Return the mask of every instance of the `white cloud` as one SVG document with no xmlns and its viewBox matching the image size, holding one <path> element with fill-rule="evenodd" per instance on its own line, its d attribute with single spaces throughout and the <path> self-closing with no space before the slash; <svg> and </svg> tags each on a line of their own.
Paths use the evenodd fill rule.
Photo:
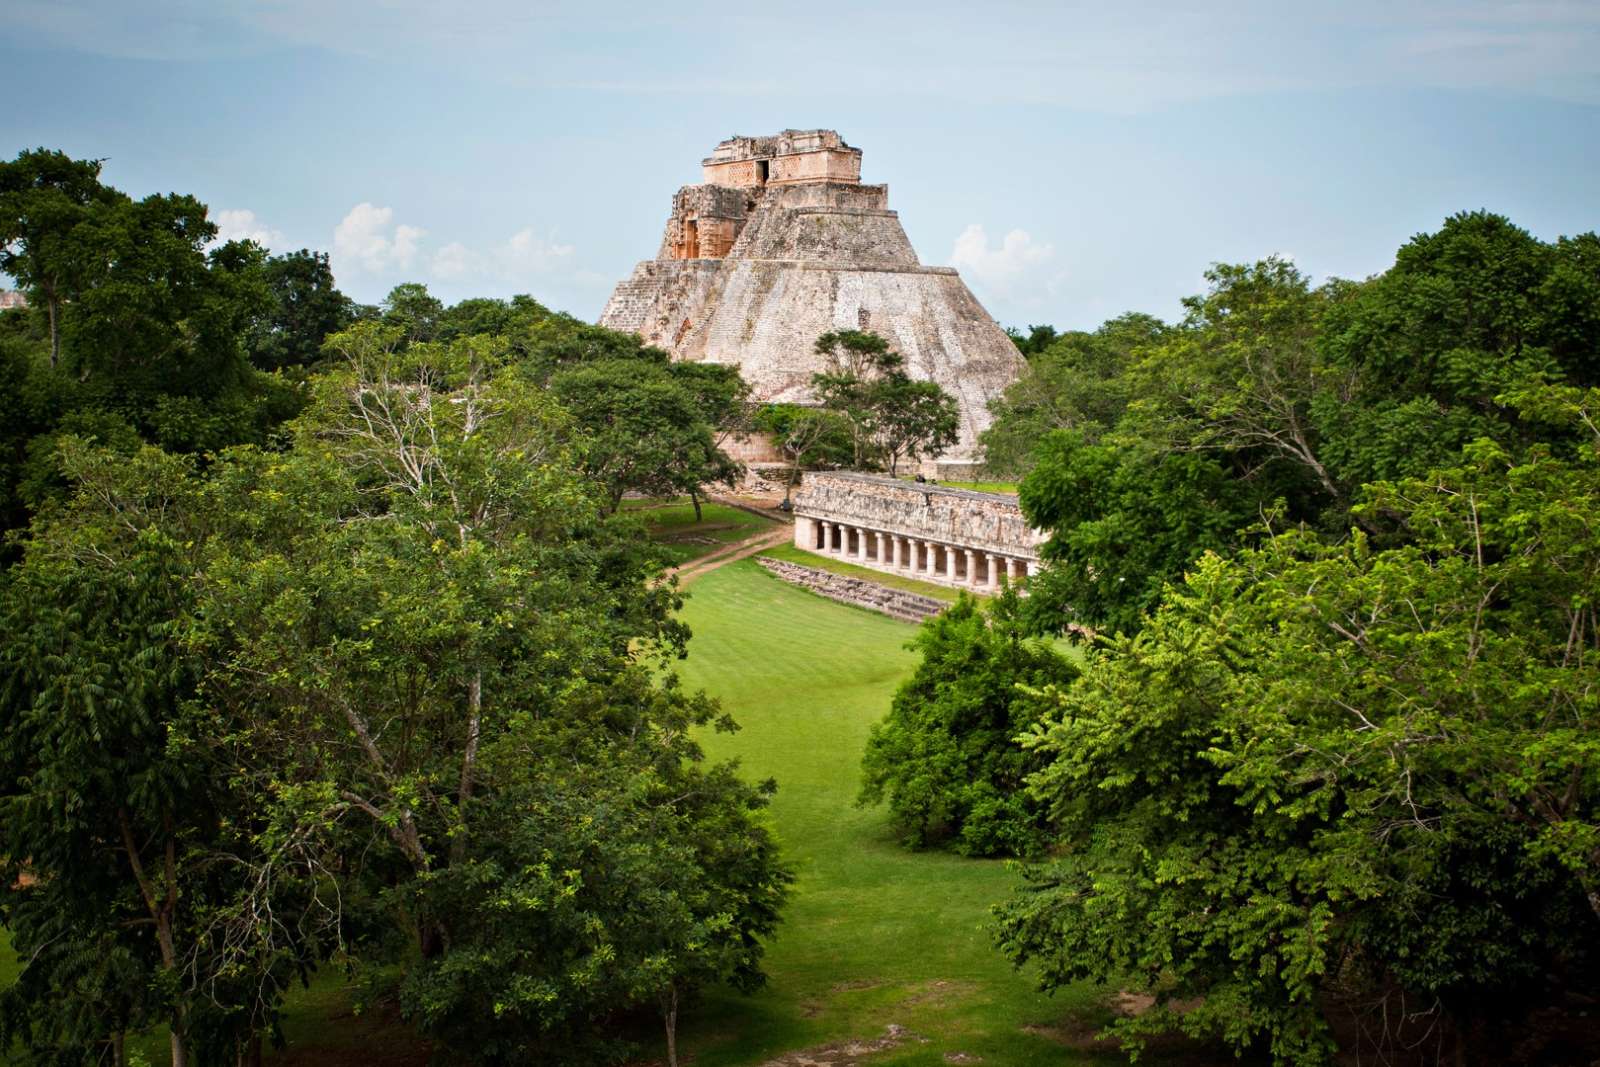
<svg viewBox="0 0 1600 1067">
<path fill-rule="evenodd" d="M 364 201 L 352 208 L 334 230 L 334 254 L 343 263 L 354 262 L 367 271 L 376 272 L 393 267 L 408 268 L 417 253 L 419 241 L 427 231 L 417 227 L 401 224 L 391 226 L 394 211 L 389 207 L 379 207 Z"/>
<path fill-rule="evenodd" d="M 441 279 L 451 280 L 463 277 L 475 268 L 475 256 L 467 247 L 459 242 L 453 242 L 444 246 L 434 255 L 431 266 L 433 275 Z"/>
<path fill-rule="evenodd" d="M 552 237 L 548 239 L 537 235 L 531 227 L 519 231 L 511 237 L 504 248 L 502 258 L 504 266 L 512 270 L 546 273 L 567 262 L 574 251 L 574 246 L 557 244 Z"/>
<path fill-rule="evenodd" d="M 1047 288 L 1050 283 L 1043 276 L 1043 269 L 1054 257 L 1053 244 L 1036 242 L 1024 229 L 1013 229 L 993 247 L 982 224 L 972 223 L 956 239 L 948 264 L 960 270 L 969 280 L 988 293 L 1015 299 L 1029 292 Z"/>
<path fill-rule="evenodd" d="M 274 249 L 286 244 L 286 239 L 282 232 L 272 228 L 248 209 L 229 209 L 216 212 L 212 219 L 219 231 L 214 243 L 222 244 L 232 240 L 250 240 L 269 249 Z"/>
</svg>

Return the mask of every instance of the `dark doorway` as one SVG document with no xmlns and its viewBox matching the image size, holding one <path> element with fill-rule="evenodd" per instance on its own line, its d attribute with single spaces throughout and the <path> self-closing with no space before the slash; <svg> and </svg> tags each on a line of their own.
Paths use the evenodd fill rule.
<svg viewBox="0 0 1600 1067">
<path fill-rule="evenodd" d="M 769 162 L 765 160 L 761 160 L 756 162 L 758 184 L 764 184 L 767 182 L 769 173 Z"/>
</svg>

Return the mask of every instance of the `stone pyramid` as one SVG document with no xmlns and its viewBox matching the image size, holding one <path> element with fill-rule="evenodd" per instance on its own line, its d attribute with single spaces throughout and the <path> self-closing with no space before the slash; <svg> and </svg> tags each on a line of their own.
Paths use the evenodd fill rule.
<svg viewBox="0 0 1600 1067">
<path fill-rule="evenodd" d="M 703 164 L 703 183 L 678 190 L 659 251 L 617 286 L 600 319 L 600 325 L 632 332 L 678 359 L 738 365 L 761 401 L 810 403 L 809 378 L 824 366 L 813 350 L 817 337 L 831 330 L 860 329 L 879 333 L 902 355 L 912 378 L 934 380 L 957 398 L 961 411 L 960 441 L 938 464 L 939 473 L 953 477 L 971 468 L 978 434 L 991 423 L 987 404 L 1020 374 L 1024 361 L 1012 342 L 969 291 L 953 268 L 921 266 L 895 212 L 887 208 L 887 186 L 860 184 L 861 153 L 830 130 L 788 130 L 772 137 L 735 137 L 719 144 Z"/>
</svg>

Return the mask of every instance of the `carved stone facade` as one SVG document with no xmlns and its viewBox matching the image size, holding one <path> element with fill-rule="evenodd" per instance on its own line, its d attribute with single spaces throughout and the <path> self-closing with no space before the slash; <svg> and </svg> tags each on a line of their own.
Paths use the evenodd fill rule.
<svg viewBox="0 0 1600 1067">
<path fill-rule="evenodd" d="M 961 410 L 960 442 L 942 459 L 959 464 L 973 461 L 978 434 L 991 422 L 987 404 L 1018 376 L 1025 363 L 1014 345 L 973 296 L 952 268 L 921 266 L 895 212 L 888 208 L 888 186 L 859 183 L 861 153 L 830 130 L 787 131 L 771 137 L 736 137 L 721 143 L 703 163 L 703 183 L 678 190 L 656 259 L 643 262 L 616 287 L 599 323 L 635 333 L 679 359 L 738 365 L 759 401 L 810 404 L 810 378 L 823 367 L 813 345 L 822 333 L 844 329 L 870 330 L 884 336 L 903 357 L 911 377 L 936 381 L 956 398 Z"/>
<path fill-rule="evenodd" d="M 21 291 L 7 290 L 0 290 L 0 310 L 7 310 L 15 308 L 26 308 L 28 304 L 25 295 Z"/>
<path fill-rule="evenodd" d="M 1004 579 L 1016 581 L 1036 573 L 1040 564 L 1038 549 L 1047 536 L 1029 526 L 1015 496 L 955 489 L 928 483 L 909 482 L 883 475 L 848 472 L 808 473 L 794 499 L 796 547 L 864 566 L 947 585 L 992 590 Z"/>
</svg>

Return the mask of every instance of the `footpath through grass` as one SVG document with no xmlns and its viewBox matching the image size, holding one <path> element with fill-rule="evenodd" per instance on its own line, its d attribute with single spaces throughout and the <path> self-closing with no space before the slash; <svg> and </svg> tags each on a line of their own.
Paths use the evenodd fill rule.
<svg viewBox="0 0 1600 1067">
<path fill-rule="evenodd" d="M 776 777 L 780 785 L 770 813 L 799 881 L 768 959 L 769 987 L 751 998 L 719 990 L 684 1020 L 681 1039 L 699 1067 L 757 1063 L 780 1054 L 851 1038 L 875 1039 L 893 1022 L 927 1038 L 873 1057 L 872 1064 L 945 1064 L 947 1053 L 982 1057 L 985 1064 L 1073 1064 L 1127 1062 L 1124 1057 L 1082 1050 L 1082 1038 L 1108 1017 L 1096 1006 L 1104 992 L 1080 987 L 1050 998 L 1038 993 L 989 945 L 989 906 L 1006 896 L 1017 876 L 1003 863 L 905 851 L 894 839 L 882 809 L 857 810 L 858 764 L 869 726 L 883 715 L 895 688 L 915 664 L 905 645 L 914 627 L 802 592 L 743 560 L 708 575 L 693 588 L 683 616 L 694 630 L 684 680 L 719 697 L 743 728 L 738 734 L 708 736 L 704 741 L 714 758 L 738 757 L 750 778 Z"/>
<path fill-rule="evenodd" d="M 759 534 L 774 527 L 775 522 L 741 509 L 713 502 L 702 502 L 702 520 L 695 521 L 693 505 L 685 498 L 671 501 L 627 501 L 624 509 L 646 523 L 648 536 L 666 551 L 673 566 L 679 566 L 718 550 L 724 546 Z"/>
</svg>

